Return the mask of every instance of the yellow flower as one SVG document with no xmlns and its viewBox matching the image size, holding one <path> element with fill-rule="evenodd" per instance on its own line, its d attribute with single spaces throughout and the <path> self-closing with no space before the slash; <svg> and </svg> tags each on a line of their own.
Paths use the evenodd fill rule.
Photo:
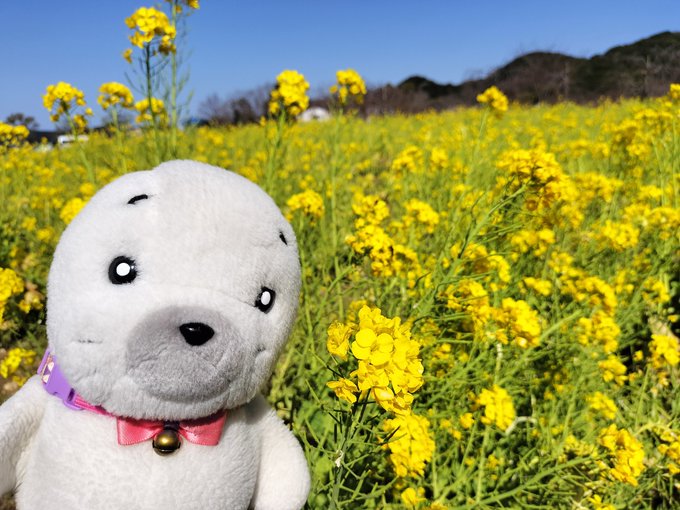
<svg viewBox="0 0 680 510">
<path fill-rule="evenodd" d="M 669 302 L 671 298 L 667 285 L 662 281 L 653 277 L 647 277 L 642 284 L 642 295 L 644 300 L 651 306 L 662 305 Z"/>
<path fill-rule="evenodd" d="M 440 503 L 436 502 L 432 502 L 432 503 L 422 508 L 421 510 L 448 510 L 448 507 Z"/>
<path fill-rule="evenodd" d="M 348 402 L 352 404 L 358 400 L 356 394 L 360 391 L 354 382 L 345 378 L 341 378 L 340 380 L 328 382 L 327 386 L 334 391 L 337 397 Z"/>
<path fill-rule="evenodd" d="M 0 361 L 0 377 L 7 379 L 11 378 L 20 386 L 26 382 L 27 378 L 26 376 L 14 375 L 22 365 L 29 367 L 34 363 L 36 355 L 34 351 L 21 348 L 11 348 L 8 352 L 6 357 Z"/>
<path fill-rule="evenodd" d="M 0 149 L 7 146 L 18 145 L 24 141 L 29 136 L 29 131 L 24 125 L 14 126 L 0 122 Z"/>
<path fill-rule="evenodd" d="M 3 321 L 3 317 L 6 305 L 10 298 L 15 295 L 21 293 L 24 289 L 24 281 L 11 269 L 0 268 L 0 325 Z"/>
<path fill-rule="evenodd" d="M 176 33 L 176 29 L 170 22 L 166 14 L 152 7 L 142 7 L 138 9 L 129 17 L 125 21 L 128 28 L 136 31 L 129 38 L 130 42 L 135 46 L 142 48 L 153 43 L 155 39 L 159 45 L 153 50 L 165 54 L 175 51 L 174 40 Z"/>
<path fill-rule="evenodd" d="M 475 243 L 469 243 L 461 254 L 461 247 L 460 243 L 456 243 L 450 249 L 450 254 L 453 259 L 462 258 L 464 263 L 459 270 L 466 269 L 476 275 L 486 275 L 483 280 L 489 283 L 489 287 L 494 291 L 506 286 L 511 281 L 510 267 L 509 263 L 503 257 L 492 250 L 488 250 L 484 245 Z"/>
<path fill-rule="evenodd" d="M 439 214 L 428 204 L 417 199 L 411 199 L 405 203 L 406 214 L 404 218 L 404 226 L 408 227 L 415 222 L 423 224 L 427 233 L 432 234 L 439 222 Z"/>
<path fill-rule="evenodd" d="M 480 283 L 472 279 L 465 278 L 459 281 L 457 285 L 448 286 L 443 293 L 443 297 L 447 299 L 446 306 L 451 310 L 464 313 L 469 317 L 469 321 L 465 326 L 479 335 L 483 332 L 486 324 L 490 318 L 492 313 L 492 309 L 490 305 L 488 293 Z"/>
<path fill-rule="evenodd" d="M 336 72 L 337 83 L 330 88 L 331 94 L 336 95 L 339 103 L 343 105 L 347 104 L 349 98 L 353 100 L 358 104 L 361 104 L 367 91 L 364 81 L 358 73 L 351 68 L 346 70 L 340 70 Z"/>
<path fill-rule="evenodd" d="M 389 360 L 393 350 L 394 344 L 394 340 L 389 334 L 383 333 L 377 335 L 372 329 L 362 329 L 356 335 L 355 340 L 352 344 L 352 354 L 359 360 L 366 360 L 373 365 L 381 365 Z"/>
<path fill-rule="evenodd" d="M 401 492 L 401 499 L 403 503 L 407 506 L 414 507 L 419 503 L 425 500 L 424 495 L 424 489 L 419 487 L 417 491 L 415 489 L 410 487 Z"/>
<path fill-rule="evenodd" d="M 405 414 L 386 420 L 383 424 L 383 430 L 388 433 L 395 433 L 382 448 L 390 450 L 389 458 L 396 475 L 400 477 L 423 475 L 426 463 L 430 461 L 434 452 L 435 444 L 429 432 L 430 423 L 426 417 L 410 414 Z"/>
<path fill-rule="evenodd" d="M 83 114 L 75 113 L 79 107 L 85 107 L 86 105 L 83 92 L 70 84 L 65 82 L 59 82 L 55 85 L 48 85 L 46 94 L 43 97 L 43 104 L 50 114 L 51 121 L 57 122 L 63 115 L 71 120 L 77 130 L 82 131 L 86 126 L 86 122 L 85 115 L 92 115 L 91 110 L 86 109 Z"/>
<path fill-rule="evenodd" d="M 610 456 L 614 465 L 610 468 L 609 473 L 614 479 L 628 484 L 634 486 L 638 485 L 637 479 L 644 469 L 644 451 L 642 443 L 626 430 L 622 429 L 619 430 L 615 424 L 611 424 L 610 426 L 600 432 L 598 442 L 610 452 Z"/>
<path fill-rule="evenodd" d="M 350 347 L 350 351 L 358 362 L 358 368 L 349 375 L 356 379 L 358 388 L 361 392 L 368 392 L 383 409 L 399 414 L 409 413 L 414 399 L 413 395 L 423 384 L 423 366 L 419 356 L 420 344 L 411 338 L 410 325 L 402 323 L 399 317 L 391 319 L 383 316 L 379 309 L 363 306 L 359 312 L 359 323 L 356 327 L 356 333 Z M 333 339 L 328 347 L 340 353 L 344 352 L 343 340 L 346 333 L 341 327 L 332 327 L 328 330 Z"/>
<path fill-rule="evenodd" d="M 587 396 L 586 400 L 591 410 L 599 413 L 607 419 L 612 420 L 616 417 L 617 411 L 616 406 L 612 400 L 604 394 L 599 391 Z"/>
<path fill-rule="evenodd" d="M 163 124 L 167 121 L 167 114 L 163 100 L 155 98 L 151 98 L 151 108 L 149 108 L 149 102 L 148 98 L 143 99 L 143 100 L 136 102 L 134 106 L 139 114 L 136 119 L 136 123 L 151 123 L 155 120 Z"/>
<path fill-rule="evenodd" d="M 477 101 L 481 104 L 487 105 L 496 115 L 500 116 L 508 110 L 508 98 L 495 86 L 491 86 L 482 93 L 477 96 Z"/>
<path fill-rule="evenodd" d="M 602 373 L 602 376 L 605 382 L 614 381 L 617 385 L 622 386 L 628 378 L 626 375 L 626 366 L 614 355 L 610 355 L 606 360 L 598 363 L 598 367 Z"/>
<path fill-rule="evenodd" d="M 459 420 L 460 426 L 467 430 L 471 428 L 474 423 L 474 419 L 473 414 L 468 412 L 460 416 Z"/>
<path fill-rule="evenodd" d="M 492 315 L 496 324 L 502 328 L 502 331 L 496 331 L 494 334 L 501 343 L 506 343 L 511 340 L 517 346 L 524 349 L 538 346 L 540 342 L 540 337 L 542 329 L 539 316 L 536 311 L 532 309 L 526 301 L 509 298 L 504 298 L 500 309 L 492 309 Z"/>
<path fill-rule="evenodd" d="M 134 107 L 134 100 L 131 91 L 124 85 L 117 82 L 109 82 L 101 85 L 99 90 L 101 95 L 98 98 L 98 102 L 105 111 L 114 105 L 119 104 L 124 108 L 130 108 Z"/>
<path fill-rule="evenodd" d="M 385 219 L 389 217 L 390 213 L 387 203 L 376 195 L 363 195 L 359 194 L 354 197 L 352 204 L 352 209 L 355 215 L 359 217 L 355 222 L 356 228 L 361 228 L 367 225 L 380 225 Z"/>
<path fill-rule="evenodd" d="M 324 204 L 322 196 L 310 189 L 292 196 L 285 202 L 290 209 L 290 213 L 286 216 L 289 221 L 292 219 L 292 213 L 299 210 L 314 220 L 322 217 L 324 213 Z"/>
<path fill-rule="evenodd" d="M 70 200 L 65 204 L 60 213 L 59 216 L 65 224 L 69 224 L 86 204 L 86 202 L 81 199 L 76 197 Z"/>
<path fill-rule="evenodd" d="M 605 354 L 610 354 L 616 351 L 618 347 L 618 338 L 620 334 L 620 329 L 613 317 L 602 311 L 596 311 L 591 318 L 580 318 L 578 321 L 579 330 L 578 341 L 583 345 L 591 345 L 593 342 L 602 346 Z"/>
<path fill-rule="evenodd" d="M 616 510 L 615 506 L 611 504 L 603 502 L 603 501 L 600 495 L 595 495 L 586 499 L 587 501 L 593 505 L 593 510 Z"/>
<path fill-rule="evenodd" d="M 594 234 L 595 239 L 603 246 L 618 252 L 622 252 L 627 249 L 635 247 L 638 243 L 640 230 L 630 223 L 617 223 L 610 220 L 606 220 L 605 224 L 597 230 Z"/>
<path fill-rule="evenodd" d="M 551 282 L 547 280 L 539 279 L 531 277 L 526 277 L 522 279 L 522 283 L 528 288 L 541 295 L 546 297 L 551 295 L 553 286 Z"/>
<path fill-rule="evenodd" d="M 532 256 L 539 257 L 543 256 L 551 245 L 555 243 L 555 235 L 553 230 L 546 229 L 540 230 L 522 230 L 513 235 L 510 239 L 510 243 L 516 251 L 513 255 L 514 260 L 519 259 L 519 255 L 531 252 Z"/>
<path fill-rule="evenodd" d="M 277 84 L 275 88 L 271 93 L 268 108 L 270 115 L 275 116 L 285 113 L 288 119 L 293 119 L 299 115 L 309 107 L 309 100 L 305 92 L 309 89 L 309 84 L 305 79 L 303 75 L 293 70 L 285 70 L 277 76 Z"/>
<path fill-rule="evenodd" d="M 504 431 L 508 429 L 515 419 L 515 411 L 512 399 L 506 390 L 496 385 L 489 389 L 483 389 L 476 401 L 477 406 L 484 406 L 484 415 L 481 419 L 482 423 L 488 425 L 495 423 L 498 428 Z"/>
<path fill-rule="evenodd" d="M 573 192 L 572 184 L 569 178 L 563 171 L 553 154 L 536 149 L 526 150 L 517 149 L 504 152 L 497 161 L 496 166 L 505 174 L 497 180 L 497 187 L 513 192 L 525 187 L 527 195 L 525 205 L 530 210 L 534 210 L 540 207 L 547 207 L 558 201 L 571 196 Z"/>
<path fill-rule="evenodd" d="M 329 327 L 327 333 L 328 334 L 327 341 L 327 349 L 331 354 L 339 357 L 346 361 L 349 348 L 349 339 L 353 331 L 351 326 L 338 322 L 333 322 Z"/>
<path fill-rule="evenodd" d="M 176 8 L 178 12 L 182 12 L 182 4 L 187 7 L 191 9 L 198 10 L 199 8 L 199 0 L 179 0 L 177 3 Z M 165 0 L 167 3 L 174 4 L 176 0 Z"/>
<path fill-rule="evenodd" d="M 424 169 L 423 154 L 421 149 L 413 145 L 409 145 L 396 156 L 392 162 L 390 168 L 397 176 L 402 175 L 405 173 L 421 173 Z"/>
<path fill-rule="evenodd" d="M 676 366 L 680 360 L 680 344 L 677 338 L 673 336 L 657 334 L 652 334 L 652 340 L 649 344 L 651 355 L 651 360 L 653 367 L 657 369 L 662 368 L 667 365 L 670 366 Z"/>
</svg>

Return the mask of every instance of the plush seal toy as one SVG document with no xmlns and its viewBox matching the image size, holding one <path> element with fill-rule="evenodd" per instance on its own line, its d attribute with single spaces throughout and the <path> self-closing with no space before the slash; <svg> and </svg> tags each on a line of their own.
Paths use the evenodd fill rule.
<svg viewBox="0 0 680 510">
<path fill-rule="evenodd" d="M 250 181 L 223 169 L 189 161 L 172 161 L 151 170 L 126 174 L 100 190 L 65 230 L 56 249 L 48 280 L 47 327 L 49 347 L 38 374 L 0 408 L 0 494 L 15 490 L 18 509 L 299 509 L 305 504 L 310 484 L 307 464 L 299 443 L 258 393 L 270 375 L 276 358 L 291 331 L 299 299 L 300 269 L 294 232 L 269 196 Z"/>
</svg>

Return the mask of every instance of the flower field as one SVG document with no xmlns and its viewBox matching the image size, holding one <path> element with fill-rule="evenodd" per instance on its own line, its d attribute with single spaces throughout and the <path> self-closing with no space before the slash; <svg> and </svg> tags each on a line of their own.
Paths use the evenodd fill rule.
<svg viewBox="0 0 680 510">
<path fill-rule="evenodd" d="M 44 320 L 47 271 L 60 233 L 98 188 L 125 172 L 147 169 L 168 158 L 196 159 L 232 170 L 264 186 L 287 216 L 297 233 L 304 282 L 297 325 L 265 393 L 302 443 L 313 475 L 308 508 L 452 509 L 457 508 L 566 508 L 575 509 L 674 508 L 680 498 L 680 345 L 670 326 L 679 320 L 673 305 L 680 271 L 680 85 L 656 100 L 526 107 L 512 104 L 495 88 L 479 96 L 479 107 L 419 115 L 358 118 L 350 106 L 366 92 L 358 74 L 346 71 L 335 85 L 338 107 L 329 121 L 302 124 L 289 120 L 307 107 L 305 80 L 292 70 L 281 74 L 270 104 L 270 118 L 245 127 L 172 129 L 172 116 L 156 110 L 151 94 L 139 108 L 141 133 L 113 128 L 59 150 L 41 151 L 19 142 L 26 134 L 0 124 L 0 386 L 3 400 L 16 390 L 35 369 L 46 343 Z M 61 98 L 51 88 L 50 107 L 59 103 L 58 115 L 70 115 L 76 134 L 86 122 L 85 99 L 63 85 Z M 108 105 L 134 104 L 116 85 L 101 90 Z M 169 52 L 168 29 L 157 41 Z"/>
</svg>

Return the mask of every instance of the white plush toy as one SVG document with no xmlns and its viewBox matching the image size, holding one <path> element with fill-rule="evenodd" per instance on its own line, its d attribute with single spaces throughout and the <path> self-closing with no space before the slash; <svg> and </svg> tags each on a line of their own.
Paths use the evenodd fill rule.
<svg viewBox="0 0 680 510">
<path fill-rule="evenodd" d="M 299 298 L 300 268 L 294 233 L 270 197 L 250 181 L 225 170 L 190 161 L 172 161 L 153 170 L 128 174 L 101 189 L 66 229 L 55 252 L 48 283 L 48 353 L 38 374 L 0 408 L 0 494 L 15 490 L 19 510 L 46 509 L 296 509 L 304 506 L 310 485 L 308 468 L 299 443 L 257 392 L 269 377 L 276 359 L 292 328 Z"/>
</svg>

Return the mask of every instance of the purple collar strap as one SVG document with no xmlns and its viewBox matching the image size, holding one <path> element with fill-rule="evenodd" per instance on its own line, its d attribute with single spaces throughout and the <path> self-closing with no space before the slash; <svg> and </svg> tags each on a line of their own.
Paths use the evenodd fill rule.
<svg viewBox="0 0 680 510">
<path fill-rule="evenodd" d="M 38 370 L 38 374 L 45 389 L 50 394 L 56 396 L 61 399 L 66 406 L 75 410 L 83 410 L 82 406 L 78 405 L 76 392 L 63 375 L 56 362 L 56 358 L 48 348 L 45 353 Z"/>
</svg>

